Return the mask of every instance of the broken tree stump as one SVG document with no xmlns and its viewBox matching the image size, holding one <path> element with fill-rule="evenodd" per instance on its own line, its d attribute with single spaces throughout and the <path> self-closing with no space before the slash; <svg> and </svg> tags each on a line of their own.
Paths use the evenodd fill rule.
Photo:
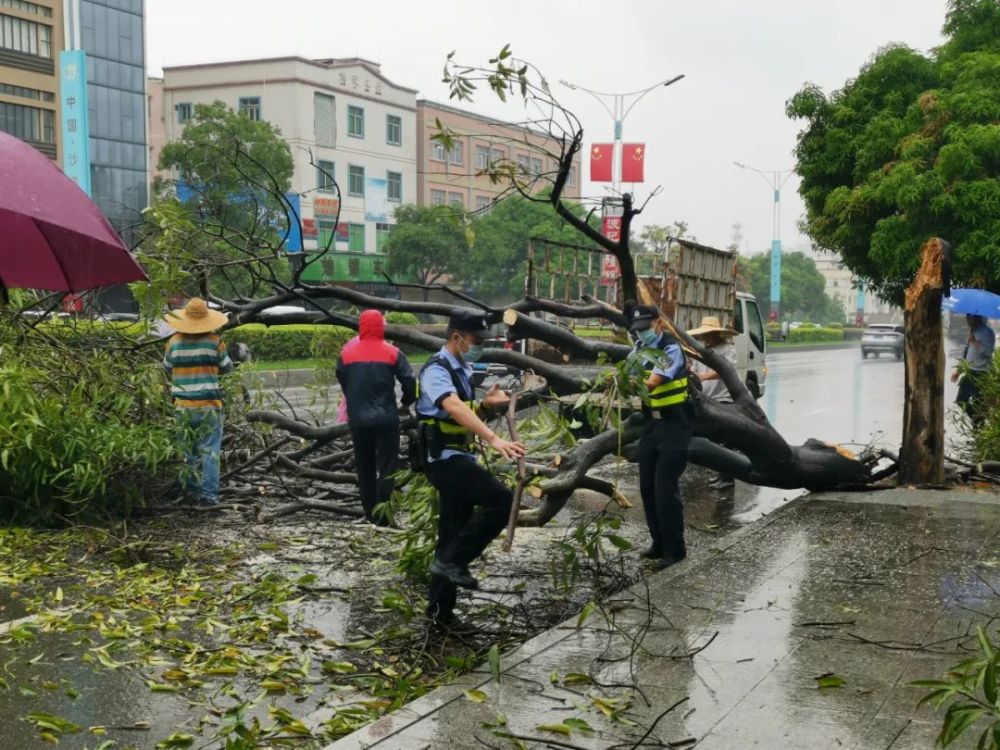
<svg viewBox="0 0 1000 750">
<path fill-rule="evenodd" d="M 944 392 L 945 360 L 942 336 L 941 305 L 943 297 L 950 293 L 950 244 L 938 238 L 932 238 L 923 245 L 921 265 L 913 281 L 906 291 L 904 312 L 905 334 L 905 394 L 903 420 L 903 436 L 900 454 L 899 481 L 905 484 L 938 485 L 944 483 Z"/>
</svg>

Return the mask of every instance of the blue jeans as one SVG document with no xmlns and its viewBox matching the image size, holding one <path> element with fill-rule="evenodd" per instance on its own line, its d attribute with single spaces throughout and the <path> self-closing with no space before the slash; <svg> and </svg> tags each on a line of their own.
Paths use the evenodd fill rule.
<svg viewBox="0 0 1000 750">
<path fill-rule="evenodd" d="M 175 410 L 176 419 L 180 434 L 180 442 L 185 459 L 186 467 L 181 476 L 181 483 L 186 493 L 197 496 L 200 502 L 207 504 L 217 504 L 219 500 L 220 470 L 220 461 L 223 425 L 222 410 L 214 408 L 180 408 Z"/>
</svg>

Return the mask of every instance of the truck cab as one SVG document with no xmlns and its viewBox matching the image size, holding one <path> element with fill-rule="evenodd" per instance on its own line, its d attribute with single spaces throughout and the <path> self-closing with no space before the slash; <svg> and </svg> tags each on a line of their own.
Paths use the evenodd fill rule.
<svg viewBox="0 0 1000 750">
<path fill-rule="evenodd" d="M 733 327 L 738 332 L 734 340 L 737 353 L 737 369 L 748 390 L 756 400 L 764 395 L 767 375 L 766 358 L 766 343 L 764 325 L 757 300 L 752 294 L 736 292 Z"/>
</svg>

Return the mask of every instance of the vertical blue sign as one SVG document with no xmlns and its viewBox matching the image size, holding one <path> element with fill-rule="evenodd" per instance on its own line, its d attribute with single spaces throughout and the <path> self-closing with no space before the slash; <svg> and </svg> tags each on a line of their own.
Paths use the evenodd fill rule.
<svg viewBox="0 0 1000 750">
<path fill-rule="evenodd" d="M 773 240 L 771 248 L 770 298 L 772 311 L 778 310 L 780 305 L 781 281 L 781 240 Z"/>
<path fill-rule="evenodd" d="M 87 79 L 86 56 L 84 50 L 66 50 L 61 52 L 59 57 L 60 73 L 60 96 L 63 170 L 87 195 L 91 195 L 91 177 L 89 147 L 89 117 L 87 93 Z"/>
<path fill-rule="evenodd" d="M 856 312 L 863 314 L 865 307 L 865 291 L 864 282 L 859 281 L 857 286 L 856 307 Z"/>
</svg>

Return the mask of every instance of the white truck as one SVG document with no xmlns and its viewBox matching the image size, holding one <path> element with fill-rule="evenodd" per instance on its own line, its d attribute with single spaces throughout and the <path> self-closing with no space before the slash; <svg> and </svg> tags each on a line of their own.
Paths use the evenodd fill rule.
<svg viewBox="0 0 1000 750">
<path fill-rule="evenodd" d="M 758 399 L 764 394 L 767 374 L 765 328 L 758 302 L 753 295 L 737 291 L 737 258 L 734 252 L 721 250 L 683 239 L 671 240 L 667 253 L 640 253 L 635 255 L 641 303 L 657 305 L 682 331 L 697 328 L 705 316 L 718 317 L 722 325 L 738 331 L 734 341 L 737 352 L 737 369 L 751 394 Z"/>
</svg>

